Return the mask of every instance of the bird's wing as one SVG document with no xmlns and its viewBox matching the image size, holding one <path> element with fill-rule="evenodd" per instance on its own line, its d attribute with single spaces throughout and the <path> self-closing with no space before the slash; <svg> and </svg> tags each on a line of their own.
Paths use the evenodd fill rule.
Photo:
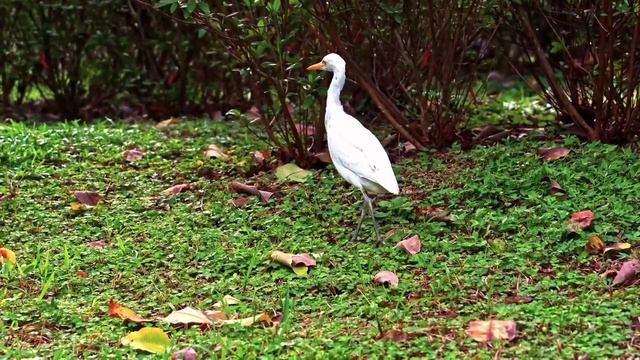
<svg viewBox="0 0 640 360">
<path fill-rule="evenodd" d="M 387 154 L 378 139 L 356 119 L 345 113 L 341 117 L 331 124 L 332 126 L 327 129 L 328 133 L 329 148 L 332 160 L 339 165 L 351 171 L 360 177 L 376 183 L 384 188 L 391 193 L 397 194 L 399 190 L 397 182 Z"/>
</svg>

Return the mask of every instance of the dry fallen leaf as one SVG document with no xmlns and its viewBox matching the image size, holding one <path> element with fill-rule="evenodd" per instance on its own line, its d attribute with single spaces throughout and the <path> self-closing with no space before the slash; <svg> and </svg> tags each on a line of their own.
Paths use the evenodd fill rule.
<svg viewBox="0 0 640 360">
<path fill-rule="evenodd" d="M 255 164 L 258 168 L 260 168 L 266 164 L 266 163 L 269 159 L 269 152 L 266 150 L 255 150 L 253 154 L 253 160 Z"/>
<path fill-rule="evenodd" d="M 612 253 L 616 253 L 622 251 L 627 250 L 631 248 L 631 244 L 624 242 L 619 242 L 621 243 L 616 243 L 612 245 L 605 247 L 603 251 L 603 254 Z"/>
<path fill-rule="evenodd" d="M 225 320 L 220 320 L 216 321 L 216 324 L 228 325 L 235 324 L 239 324 L 242 326 L 247 327 L 259 322 L 265 322 L 269 324 L 272 322 L 270 316 L 265 312 L 255 316 L 245 318 Z"/>
<path fill-rule="evenodd" d="M 396 244 L 395 249 L 401 249 L 408 253 L 410 255 L 414 255 L 419 252 L 420 252 L 421 248 L 421 243 L 419 239 L 418 235 L 415 235 L 409 238 L 408 238 L 401 241 Z"/>
<path fill-rule="evenodd" d="M 76 213 L 78 213 L 82 211 L 83 209 L 83 205 L 78 202 L 72 202 L 70 206 L 71 210 Z"/>
<path fill-rule="evenodd" d="M 167 195 L 173 196 L 181 192 L 191 189 L 191 185 L 189 184 L 177 184 L 163 191 L 164 194 Z"/>
<path fill-rule="evenodd" d="M 229 159 L 229 155 L 228 155 L 221 149 L 216 145 L 212 144 L 208 146 L 208 147 L 204 152 L 204 156 L 209 159 L 214 158 L 219 158 L 225 160 Z"/>
<path fill-rule="evenodd" d="M 88 273 L 84 271 L 77 271 L 76 274 L 77 277 L 82 278 L 86 278 L 88 277 Z"/>
<path fill-rule="evenodd" d="M 263 204 L 266 204 L 273 194 L 272 192 L 267 191 L 259 190 L 254 186 L 247 185 L 236 181 L 232 181 L 229 186 L 230 190 L 239 193 L 246 193 L 252 195 L 258 196 Z"/>
<path fill-rule="evenodd" d="M 316 260 L 309 255 L 305 253 L 301 254 L 299 254 L 291 256 L 291 265 L 294 266 L 302 266 L 311 267 L 316 266 Z"/>
<path fill-rule="evenodd" d="M 212 321 L 206 316 L 204 312 L 190 307 L 186 307 L 180 310 L 174 311 L 163 319 L 166 322 L 170 324 L 177 325 L 175 324 L 186 325 L 194 324 L 201 325 L 211 325 Z"/>
<path fill-rule="evenodd" d="M 172 355 L 171 359 L 174 360 L 196 360 L 197 358 L 197 354 L 196 350 L 191 347 L 188 347 L 174 352 Z"/>
<path fill-rule="evenodd" d="M 233 206 L 239 208 L 243 207 L 247 204 L 250 199 L 249 197 L 245 196 L 241 196 L 232 200 L 231 202 Z"/>
<path fill-rule="evenodd" d="M 215 308 L 219 308 L 223 306 L 232 305 L 236 305 L 241 303 L 241 300 L 229 295 L 225 295 L 222 300 L 221 302 L 217 302 L 213 304 L 214 309 Z"/>
<path fill-rule="evenodd" d="M 106 241 L 104 240 L 94 240 L 96 241 L 91 241 L 86 243 L 86 245 L 92 248 L 100 249 L 106 247 L 107 245 Z"/>
<path fill-rule="evenodd" d="M 89 191 L 74 191 L 73 195 L 80 203 L 89 206 L 96 206 L 97 204 L 102 198 L 98 193 Z"/>
<path fill-rule="evenodd" d="M 399 280 L 396 274 L 392 272 L 388 271 L 381 271 L 375 275 L 373 280 L 376 285 L 383 285 L 388 284 L 386 285 L 396 286 L 399 284 Z"/>
<path fill-rule="evenodd" d="M 286 253 L 275 250 L 270 255 L 270 259 L 273 261 L 289 267 L 298 275 L 306 275 L 309 267 L 315 265 L 315 260 L 311 259 L 314 263 L 313 265 L 304 265 L 304 260 L 309 260 L 303 257 L 297 257 L 298 262 L 294 263 L 294 254 Z M 301 256 L 300 254 L 296 256 Z M 303 262 L 300 262 L 301 259 Z"/>
<path fill-rule="evenodd" d="M 538 154 L 544 159 L 548 161 L 552 160 L 556 160 L 562 158 L 566 156 L 570 153 L 570 149 L 563 147 L 559 147 L 557 148 L 539 148 L 538 150 Z"/>
<path fill-rule="evenodd" d="M 329 153 L 325 151 L 325 152 L 316 153 L 314 156 L 322 162 L 326 164 L 331 164 L 332 162 L 332 160 Z"/>
<path fill-rule="evenodd" d="M 125 161 L 130 162 L 136 161 L 142 159 L 144 153 L 140 150 L 138 149 L 130 149 L 123 151 L 122 155 Z"/>
<path fill-rule="evenodd" d="M 16 256 L 14 252 L 13 251 L 6 248 L 0 248 L 0 262 L 3 264 L 8 263 L 15 264 L 16 262 Z"/>
<path fill-rule="evenodd" d="M 549 182 L 549 192 L 553 195 L 560 199 L 565 199 L 569 196 L 568 195 L 567 191 L 563 189 L 559 183 L 555 180 L 547 176 L 546 175 L 543 179 L 543 181 Z"/>
<path fill-rule="evenodd" d="M 448 211 L 442 210 L 436 207 L 430 207 L 426 208 L 416 208 L 415 213 L 417 217 L 424 217 L 431 220 L 448 223 L 452 222 L 453 218 Z"/>
<path fill-rule="evenodd" d="M 605 248 L 604 244 L 600 237 L 598 235 L 594 234 L 588 240 L 585 245 L 585 249 L 588 253 L 593 254 L 598 254 L 602 253 Z"/>
<path fill-rule="evenodd" d="M 147 327 L 138 331 L 132 332 L 121 339 L 121 343 L 126 346 L 129 346 L 133 348 L 157 354 L 164 354 L 171 345 L 170 339 L 164 331 L 159 328 Z"/>
<path fill-rule="evenodd" d="M 621 267 L 617 272 L 615 277 L 611 285 L 611 286 L 615 286 L 623 284 L 635 278 L 636 273 L 640 270 L 640 260 L 636 259 L 632 259 L 623 263 Z"/>
<path fill-rule="evenodd" d="M 504 301 L 505 304 L 525 304 L 529 303 L 533 301 L 533 298 L 529 296 L 512 295 L 505 298 Z"/>
<path fill-rule="evenodd" d="M 381 340 L 397 342 L 401 342 L 405 341 L 409 338 L 409 334 L 401 330 L 390 330 L 380 334 L 376 337 L 376 340 Z"/>
<path fill-rule="evenodd" d="M 464 332 L 478 342 L 489 342 L 495 340 L 500 340 L 504 339 L 509 340 L 513 340 L 516 336 L 516 323 L 512 320 L 488 320 L 484 321 L 471 321 L 468 325 L 468 329 Z"/>
<path fill-rule="evenodd" d="M 147 322 L 151 320 L 142 317 L 132 310 L 126 307 L 120 305 L 112 299 L 109 302 L 108 315 L 112 317 L 119 318 L 129 321 L 137 323 L 142 323 Z"/>
<path fill-rule="evenodd" d="M 177 119 L 176 119 L 172 117 L 173 118 L 171 118 L 161 121 L 154 126 L 159 129 L 175 124 L 176 122 L 177 124 Z"/>
<path fill-rule="evenodd" d="M 589 210 L 583 210 L 585 211 L 580 211 L 573 214 L 568 222 L 568 232 L 575 232 L 579 230 L 585 229 L 591 226 L 593 218 L 593 212 Z"/>
</svg>

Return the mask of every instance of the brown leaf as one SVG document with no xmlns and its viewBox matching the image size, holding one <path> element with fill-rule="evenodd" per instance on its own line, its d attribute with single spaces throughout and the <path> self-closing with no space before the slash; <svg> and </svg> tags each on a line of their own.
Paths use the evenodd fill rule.
<svg viewBox="0 0 640 360">
<path fill-rule="evenodd" d="M 187 347 L 177 351 L 175 351 L 172 355 L 171 359 L 174 360 L 196 360 L 197 358 L 197 354 L 196 350 L 191 347 Z"/>
<path fill-rule="evenodd" d="M 623 263 L 620 269 L 617 273 L 613 281 L 611 286 L 621 285 L 635 278 L 637 271 L 640 270 L 640 260 L 636 259 L 632 259 Z"/>
<path fill-rule="evenodd" d="M 176 122 L 177 124 L 177 119 L 176 119 L 172 117 L 173 118 L 171 118 L 161 121 L 154 126 L 159 129 L 175 124 Z"/>
<path fill-rule="evenodd" d="M 426 208 L 418 208 L 414 211 L 417 217 L 424 217 L 436 221 L 448 223 L 452 222 L 453 218 L 448 211 L 442 210 L 436 207 L 430 207 Z"/>
<path fill-rule="evenodd" d="M 533 301 L 533 298 L 529 296 L 525 296 L 513 295 L 505 298 L 504 301 L 505 304 L 525 304 L 529 303 Z"/>
<path fill-rule="evenodd" d="M 484 321 L 471 321 L 468 325 L 468 329 L 464 332 L 470 337 L 479 342 L 489 342 L 495 340 L 502 340 L 500 339 L 513 340 L 516 336 L 516 323 L 512 320 L 486 320 Z"/>
<path fill-rule="evenodd" d="M 293 255 L 291 259 L 291 265 L 294 266 L 302 266 L 311 267 L 316 266 L 316 260 L 312 257 L 309 255 L 305 253 L 301 254 Z"/>
<path fill-rule="evenodd" d="M 585 211 L 580 211 L 573 214 L 568 222 L 569 226 L 568 227 L 568 232 L 574 232 L 587 228 L 592 225 L 593 216 L 593 212 L 589 210 L 583 210 Z"/>
<path fill-rule="evenodd" d="M 266 204 L 270 198 L 274 193 L 267 191 L 259 190 L 254 186 L 247 185 L 236 181 L 232 181 L 229 186 L 231 191 L 239 193 L 246 193 L 252 195 L 258 196 L 263 204 Z"/>
<path fill-rule="evenodd" d="M 0 263 L 3 264 L 8 263 L 15 264 L 16 262 L 16 257 L 15 253 L 11 250 L 6 248 L 0 248 Z"/>
<path fill-rule="evenodd" d="M 266 150 L 258 150 L 253 153 L 253 160 L 255 164 L 259 167 L 261 167 L 268 161 L 270 156 L 268 151 Z"/>
<path fill-rule="evenodd" d="M 410 142 L 407 141 L 402 144 L 404 154 L 413 154 L 417 152 L 417 149 L 415 145 Z"/>
<path fill-rule="evenodd" d="M 417 234 L 411 237 L 401 241 L 396 244 L 395 249 L 399 249 L 403 250 L 409 254 L 410 255 L 414 255 L 419 252 L 420 252 L 421 248 L 421 243 L 419 238 Z"/>
<path fill-rule="evenodd" d="M 308 270 L 308 266 L 304 265 L 294 265 L 293 258 L 294 254 L 286 253 L 275 250 L 277 251 L 272 251 L 269 258 L 273 261 L 289 267 L 298 275 L 302 276 L 307 274 Z"/>
<path fill-rule="evenodd" d="M 130 162 L 136 161 L 142 159 L 144 153 L 141 150 L 137 149 L 131 149 L 123 151 L 122 155 L 125 161 Z"/>
<path fill-rule="evenodd" d="M 239 196 L 231 201 L 233 205 L 234 206 L 238 208 L 244 207 L 247 203 L 249 201 L 249 197 L 243 196 Z"/>
<path fill-rule="evenodd" d="M 86 243 L 86 245 L 92 248 L 96 248 L 98 249 L 103 248 L 107 246 L 107 244 L 105 240 L 94 240 L 96 241 L 91 241 Z"/>
<path fill-rule="evenodd" d="M 405 332 L 401 330 L 388 330 L 383 333 L 378 335 L 375 340 L 381 340 L 397 342 L 401 342 L 405 341 L 409 339 L 409 335 Z"/>
<path fill-rule="evenodd" d="M 602 253 L 605 248 L 604 244 L 600 237 L 598 235 L 594 234 L 588 239 L 588 240 L 585 245 L 585 249 L 588 253 L 593 254 L 598 254 Z"/>
<path fill-rule="evenodd" d="M 313 155 L 322 162 L 326 164 L 331 164 L 332 162 L 330 155 L 328 152 L 320 152 Z"/>
<path fill-rule="evenodd" d="M 376 285 L 383 285 L 387 284 L 392 286 L 396 286 L 399 284 L 399 280 L 396 274 L 392 272 L 388 271 L 381 271 L 375 275 L 373 280 Z"/>
<path fill-rule="evenodd" d="M 82 278 L 86 278 L 88 277 L 88 273 L 84 271 L 77 271 L 76 274 L 77 277 Z"/>
<path fill-rule="evenodd" d="M 102 198 L 98 193 L 89 191 L 75 191 L 73 194 L 78 201 L 80 203 L 89 206 L 96 206 L 97 204 Z"/>
<path fill-rule="evenodd" d="M 209 159 L 214 158 L 219 158 L 225 160 L 229 159 L 229 155 L 228 155 L 221 149 L 216 145 L 212 144 L 208 146 L 208 147 L 204 152 L 204 156 Z"/>
<path fill-rule="evenodd" d="M 568 193 L 561 186 L 557 181 L 549 177 L 544 177 L 543 180 L 549 183 L 549 192 L 553 195 L 561 199 L 565 199 L 568 197 Z"/>
<path fill-rule="evenodd" d="M 556 160 L 562 158 L 566 156 L 570 153 L 570 149 L 563 147 L 559 147 L 557 148 L 539 148 L 538 150 L 538 154 L 544 159 L 548 161 L 552 160 Z"/>
<path fill-rule="evenodd" d="M 167 195 L 173 196 L 181 192 L 191 189 L 191 185 L 189 184 L 177 184 L 163 191 L 164 194 Z"/>
<path fill-rule="evenodd" d="M 147 322 L 152 320 L 143 318 L 132 310 L 126 307 L 121 306 L 112 299 L 109 302 L 108 315 L 112 317 L 119 318 L 129 321 L 137 323 L 142 323 Z"/>
<path fill-rule="evenodd" d="M 624 242 L 619 242 L 621 243 L 616 243 L 612 245 L 605 247 L 603 251 L 603 254 L 612 253 L 616 253 L 621 251 L 630 249 L 631 248 L 631 244 Z"/>
</svg>

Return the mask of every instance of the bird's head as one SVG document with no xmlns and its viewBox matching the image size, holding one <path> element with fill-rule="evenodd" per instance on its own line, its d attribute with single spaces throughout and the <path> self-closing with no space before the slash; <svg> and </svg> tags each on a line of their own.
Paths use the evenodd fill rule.
<svg viewBox="0 0 640 360">
<path fill-rule="evenodd" d="M 333 72 L 344 72 L 346 64 L 343 58 L 338 55 L 334 53 L 330 53 L 323 58 L 321 62 L 309 66 L 306 70 L 312 71 L 317 70 L 323 70 Z"/>
</svg>

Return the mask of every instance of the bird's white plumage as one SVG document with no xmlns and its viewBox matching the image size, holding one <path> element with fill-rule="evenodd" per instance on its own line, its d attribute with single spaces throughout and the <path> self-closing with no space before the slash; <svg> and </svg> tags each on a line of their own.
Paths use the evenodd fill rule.
<svg viewBox="0 0 640 360">
<path fill-rule="evenodd" d="M 338 54 L 329 54 L 324 57 L 322 62 L 324 69 L 335 73 L 328 91 L 325 118 L 329 152 L 335 167 L 343 178 L 362 191 L 374 194 L 390 193 L 399 194 L 399 188 L 387 154 L 378 139 L 356 119 L 344 111 L 339 98 L 345 79 L 345 62 Z"/>
<path fill-rule="evenodd" d="M 327 112 L 327 117 L 325 121 L 330 155 L 337 170 L 343 178 L 356 187 L 369 193 L 376 194 L 389 193 L 398 194 L 399 190 L 395 176 L 386 152 L 376 137 L 356 119 L 343 112 Z"/>
</svg>

